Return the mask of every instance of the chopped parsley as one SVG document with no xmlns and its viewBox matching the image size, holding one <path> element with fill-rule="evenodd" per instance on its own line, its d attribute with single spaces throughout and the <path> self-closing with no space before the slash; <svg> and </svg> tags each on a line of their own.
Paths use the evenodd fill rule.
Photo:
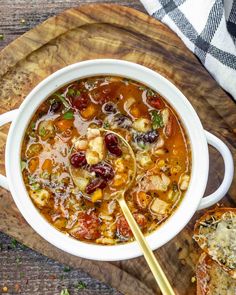
<svg viewBox="0 0 236 295">
<path fill-rule="evenodd" d="M 137 144 L 141 149 L 145 149 L 146 147 L 145 143 L 142 141 L 138 141 Z"/>
<path fill-rule="evenodd" d="M 147 96 L 154 96 L 155 94 L 155 92 L 153 90 L 149 89 L 147 89 Z"/>
<path fill-rule="evenodd" d="M 65 107 L 66 109 L 70 109 L 70 105 L 63 95 L 56 93 L 54 95 L 61 100 L 61 101 Z"/>
<path fill-rule="evenodd" d="M 18 257 L 17 256 L 16 261 L 17 266 L 21 263 L 21 259 L 22 258 Z"/>
<path fill-rule="evenodd" d="M 110 127 L 110 123 L 106 121 L 103 123 L 103 128 L 108 129 Z"/>
<path fill-rule="evenodd" d="M 70 295 L 69 291 L 67 290 L 69 289 L 65 289 L 61 291 L 60 295 Z"/>
<path fill-rule="evenodd" d="M 18 243 L 16 239 L 12 239 L 11 242 L 11 248 L 16 248 L 18 244 Z"/>
<path fill-rule="evenodd" d="M 161 114 L 160 115 L 157 111 L 153 110 L 151 112 L 151 116 L 153 129 L 157 129 L 160 128 L 164 126 L 163 120 Z"/>
<path fill-rule="evenodd" d="M 75 90 L 73 88 L 69 88 L 67 92 L 67 94 L 71 96 L 75 95 Z"/>
<path fill-rule="evenodd" d="M 71 270 L 71 268 L 67 266 L 65 266 L 63 270 L 65 272 L 70 272 Z"/>
<path fill-rule="evenodd" d="M 80 281 L 75 285 L 75 287 L 78 291 L 79 290 L 85 289 L 87 286 L 84 282 Z"/>
<path fill-rule="evenodd" d="M 41 189 L 39 188 L 41 188 L 39 183 L 34 183 L 30 185 L 30 187 L 33 191 L 37 191 Z"/>
<path fill-rule="evenodd" d="M 43 127 L 39 129 L 39 134 L 41 137 L 45 137 L 47 133 L 47 129 L 46 131 L 45 127 Z"/>
<path fill-rule="evenodd" d="M 63 114 L 63 118 L 67 120 L 70 120 L 74 118 L 74 114 L 73 111 L 70 110 L 68 111 L 67 112 Z"/>
</svg>

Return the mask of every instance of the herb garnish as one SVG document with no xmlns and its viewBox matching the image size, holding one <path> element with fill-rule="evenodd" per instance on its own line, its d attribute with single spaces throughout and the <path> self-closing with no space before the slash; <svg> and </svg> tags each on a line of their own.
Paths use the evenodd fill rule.
<svg viewBox="0 0 236 295">
<path fill-rule="evenodd" d="M 39 129 L 39 134 L 41 137 L 45 137 L 47 133 L 47 129 L 46 131 L 45 127 L 43 127 Z"/>
<path fill-rule="evenodd" d="M 110 127 L 110 123 L 106 121 L 103 123 L 103 128 L 107 128 L 106 129 Z"/>
<path fill-rule="evenodd" d="M 11 248 L 16 248 L 18 244 L 18 243 L 16 239 L 12 239 L 11 242 Z"/>
<path fill-rule="evenodd" d="M 63 270 L 65 272 L 70 272 L 71 270 L 71 268 L 67 266 L 65 266 Z"/>
<path fill-rule="evenodd" d="M 69 291 L 67 290 L 69 289 L 65 289 L 61 291 L 60 295 L 70 295 Z"/>
<path fill-rule="evenodd" d="M 75 285 L 75 287 L 76 289 L 81 290 L 86 288 L 87 286 L 84 282 L 80 281 Z"/>
<path fill-rule="evenodd" d="M 54 95 L 59 98 L 65 107 L 66 109 L 70 109 L 70 105 L 63 95 L 56 93 Z"/>
<path fill-rule="evenodd" d="M 163 120 L 161 114 L 160 115 L 157 111 L 153 110 L 151 112 L 151 117 L 152 121 L 153 129 L 157 129 L 163 127 L 164 125 Z"/>
<path fill-rule="evenodd" d="M 74 118 L 74 114 L 73 111 L 70 110 L 68 111 L 67 112 L 63 114 L 63 118 L 67 120 L 70 120 Z"/>
</svg>

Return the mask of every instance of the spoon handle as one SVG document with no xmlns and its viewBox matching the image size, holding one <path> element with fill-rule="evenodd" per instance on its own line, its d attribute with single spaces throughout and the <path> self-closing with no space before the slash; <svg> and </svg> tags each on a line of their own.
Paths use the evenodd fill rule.
<svg viewBox="0 0 236 295">
<path fill-rule="evenodd" d="M 175 295 L 175 294 L 169 282 L 160 265 L 156 259 L 144 236 L 143 235 L 132 214 L 129 209 L 123 196 L 118 197 L 117 199 L 125 217 L 131 229 L 136 240 L 139 244 L 147 263 L 149 266 L 156 280 L 157 284 L 158 284 L 163 295 Z"/>
</svg>

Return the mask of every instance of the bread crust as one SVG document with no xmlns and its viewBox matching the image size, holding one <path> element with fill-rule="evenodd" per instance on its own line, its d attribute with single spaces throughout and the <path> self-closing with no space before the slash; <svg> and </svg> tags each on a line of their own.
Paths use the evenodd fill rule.
<svg viewBox="0 0 236 295">
<path fill-rule="evenodd" d="M 208 258 L 210 257 L 204 252 L 203 252 L 200 257 L 198 262 L 196 270 L 197 286 L 197 295 L 206 295 L 209 290 L 208 287 L 209 276 L 207 270 L 207 265 L 211 266 L 210 265 L 212 260 Z"/>
<path fill-rule="evenodd" d="M 212 215 L 216 220 L 221 218 L 224 213 L 228 212 L 232 212 L 235 216 L 236 218 L 236 208 L 223 208 L 217 207 L 217 208 L 210 210 L 209 210 L 195 223 L 194 232 L 194 236 L 198 236 L 199 234 L 200 226 L 202 222 L 206 222 L 208 220 L 212 218 Z M 215 259 L 212 257 L 220 266 L 234 278 L 236 278 L 236 270 L 233 270 L 229 268 L 216 259 Z M 198 244 L 203 250 L 206 254 L 210 255 L 207 246 L 204 246 L 203 243 L 203 239 L 197 239 L 194 237 L 195 240 Z M 203 293 L 198 293 L 201 294 L 205 294 Z"/>
<path fill-rule="evenodd" d="M 227 272 L 224 272 L 217 262 L 213 261 L 210 256 L 203 252 L 200 257 L 196 268 L 197 288 L 197 295 L 226 295 L 224 294 L 231 295 L 229 294 L 235 295 L 236 285 L 236 281 L 229 276 Z M 219 286 L 220 283 L 220 288 Z"/>
</svg>

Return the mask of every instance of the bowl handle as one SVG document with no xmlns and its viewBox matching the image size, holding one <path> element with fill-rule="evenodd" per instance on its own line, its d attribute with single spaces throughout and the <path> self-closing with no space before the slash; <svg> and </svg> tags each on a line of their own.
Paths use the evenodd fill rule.
<svg viewBox="0 0 236 295">
<path fill-rule="evenodd" d="M 1 115 L 0 116 L 0 127 L 5 124 L 13 121 L 16 117 L 18 113 L 18 109 L 17 109 L 10 111 Z M 8 182 L 6 176 L 0 174 L 0 186 L 8 190 L 9 190 L 9 187 Z"/>
<path fill-rule="evenodd" d="M 206 208 L 213 205 L 222 199 L 227 192 L 232 182 L 233 178 L 234 171 L 233 158 L 231 153 L 229 149 L 223 141 L 222 141 L 217 137 L 207 131 L 205 131 L 207 142 L 219 151 L 220 154 L 222 155 L 225 167 L 224 177 L 222 182 L 218 189 L 213 193 L 208 196 L 202 198 L 198 210 Z"/>
</svg>

